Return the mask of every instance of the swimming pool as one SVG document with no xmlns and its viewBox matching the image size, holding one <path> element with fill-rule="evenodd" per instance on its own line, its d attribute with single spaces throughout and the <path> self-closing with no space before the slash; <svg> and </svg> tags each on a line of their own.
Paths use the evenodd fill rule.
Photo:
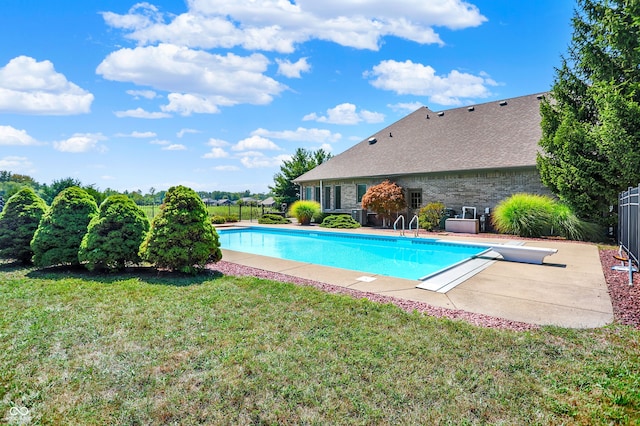
<svg viewBox="0 0 640 426">
<path fill-rule="evenodd" d="M 221 247 L 230 250 L 332 267 L 413 280 L 422 280 L 442 270 L 447 269 L 487 251 L 487 247 L 459 244 L 451 244 L 433 239 L 354 234 L 333 232 L 249 227 L 236 229 L 218 229 Z"/>
</svg>

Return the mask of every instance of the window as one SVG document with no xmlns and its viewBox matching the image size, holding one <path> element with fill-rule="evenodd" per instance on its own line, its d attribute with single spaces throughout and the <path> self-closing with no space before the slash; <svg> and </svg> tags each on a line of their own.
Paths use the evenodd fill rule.
<svg viewBox="0 0 640 426">
<path fill-rule="evenodd" d="M 334 194 L 335 198 L 335 209 L 341 209 L 341 186 L 335 186 Z"/>
<path fill-rule="evenodd" d="M 358 184 L 357 187 L 357 202 L 361 202 L 364 195 L 365 195 L 367 187 L 366 188 L 366 184 Z"/>
<path fill-rule="evenodd" d="M 315 196 L 314 200 L 318 202 L 320 202 L 320 187 L 318 186 L 319 187 L 315 187 Z"/>
<path fill-rule="evenodd" d="M 409 193 L 410 204 L 410 208 L 414 210 L 419 209 L 422 204 L 422 191 L 418 189 L 416 190 L 410 190 Z"/>
<path fill-rule="evenodd" d="M 312 193 L 313 187 L 305 187 L 305 194 L 304 199 L 307 200 L 311 200 L 312 198 Z"/>
<path fill-rule="evenodd" d="M 324 209 L 330 209 L 331 207 L 331 187 L 327 186 L 326 188 L 325 186 L 325 191 L 323 203 L 324 203 Z"/>
</svg>

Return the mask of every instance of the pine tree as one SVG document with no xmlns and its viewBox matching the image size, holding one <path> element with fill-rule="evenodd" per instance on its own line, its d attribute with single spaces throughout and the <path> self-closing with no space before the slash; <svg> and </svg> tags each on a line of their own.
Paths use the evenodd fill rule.
<svg viewBox="0 0 640 426">
<path fill-rule="evenodd" d="M 290 205 L 299 199 L 298 189 L 293 180 L 333 157 L 333 156 L 322 149 L 315 151 L 306 150 L 302 148 L 298 148 L 290 160 L 285 160 L 280 167 L 280 172 L 274 176 L 274 186 L 270 187 L 278 203 L 284 203 Z"/>
<path fill-rule="evenodd" d="M 143 259 L 148 261 L 160 268 L 166 268 L 187 273 L 196 273 L 208 263 L 219 261 L 222 257 L 218 236 L 210 220 L 205 206 L 196 192 L 183 186 L 170 187 L 167 192 L 159 213 L 154 219 L 151 226 L 151 230 L 140 248 Z"/>
<path fill-rule="evenodd" d="M 606 218 L 611 206 L 617 204 L 618 193 L 640 182 L 640 2 L 621 0 L 578 0 L 578 8 L 572 21 L 574 32 L 567 57 L 563 58 L 549 97 L 541 104 L 542 126 L 541 152 L 538 157 L 538 165 L 543 183 L 575 210 L 580 217 L 602 223 L 612 222 L 613 218 Z"/>
<path fill-rule="evenodd" d="M 8 199 L 3 211 L 0 215 L 0 257 L 7 259 L 15 259 L 25 264 L 30 263 L 33 255 L 30 243 L 37 229 L 41 219 L 48 208 L 44 200 L 37 196 L 33 189 L 29 187 L 25 187 Z"/>
</svg>

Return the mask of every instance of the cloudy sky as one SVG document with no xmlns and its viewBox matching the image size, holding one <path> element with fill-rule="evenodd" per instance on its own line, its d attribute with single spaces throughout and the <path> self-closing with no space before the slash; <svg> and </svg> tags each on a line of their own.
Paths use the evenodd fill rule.
<svg viewBox="0 0 640 426">
<path fill-rule="evenodd" d="M 28 175 L 45 184 L 69 176 L 104 189 L 149 191 L 179 184 L 206 191 L 216 190 L 266 192 L 280 166 L 298 147 L 314 150 L 322 148 L 336 155 L 421 106 L 441 110 L 547 91 L 553 82 L 554 72 L 569 44 L 574 1 L 562 0 L 513 1 L 509 0 L 166 0 L 136 3 L 125 0 L 78 1 L 0 1 L 0 169 Z"/>
</svg>

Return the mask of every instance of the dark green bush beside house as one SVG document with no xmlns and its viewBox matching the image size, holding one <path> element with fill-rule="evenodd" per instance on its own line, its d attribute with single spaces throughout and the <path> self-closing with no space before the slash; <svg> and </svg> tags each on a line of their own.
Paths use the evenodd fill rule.
<svg viewBox="0 0 640 426">
<path fill-rule="evenodd" d="M 108 270 L 115 271 L 124 269 L 127 263 L 138 263 L 142 260 L 139 255 L 140 247 L 150 227 L 149 221 L 144 211 L 140 208 L 127 196 L 118 194 L 110 196 L 100 205 L 99 214 L 92 219 L 88 226 L 87 232 L 82 240 L 78 254 L 80 262 L 85 262 L 89 270 Z"/>
<path fill-rule="evenodd" d="M 31 248 L 30 243 L 39 225 L 41 218 L 46 212 L 48 208 L 45 202 L 29 187 L 24 187 L 8 199 L 0 216 L 0 258 L 9 259 L 14 259 L 26 264 L 30 263 L 33 256 L 33 252 Z"/>
<path fill-rule="evenodd" d="M 330 215 L 324 218 L 322 222 L 319 226 L 327 228 L 352 229 L 362 226 L 349 215 L 343 214 L 345 215 Z"/>
<path fill-rule="evenodd" d="M 33 261 L 36 266 L 43 267 L 57 265 L 79 265 L 78 253 L 82 239 L 86 233 L 89 222 L 98 213 L 98 208 L 93 197 L 84 190 L 74 186 L 65 189 L 54 198 L 51 207 L 43 217 L 30 245 L 34 254 Z"/>
<path fill-rule="evenodd" d="M 445 205 L 440 202 L 432 202 L 421 208 L 418 214 L 418 222 L 420 227 L 428 231 L 431 231 L 440 226 L 440 222 L 444 214 L 445 210 Z"/>
<path fill-rule="evenodd" d="M 222 257 L 218 235 L 210 220 L 206 207 L 196 192 L 189 188 L 182 186 L 176 186 L 170 188 L 167 192 L 159 213 L 153 220 L 151 229 L 141 247 L 140 252 L 142 258 L 160 268 L 166 268 L 187 273 L 196 273 L 208 263 L 219 261 Z"/>
</svg>

